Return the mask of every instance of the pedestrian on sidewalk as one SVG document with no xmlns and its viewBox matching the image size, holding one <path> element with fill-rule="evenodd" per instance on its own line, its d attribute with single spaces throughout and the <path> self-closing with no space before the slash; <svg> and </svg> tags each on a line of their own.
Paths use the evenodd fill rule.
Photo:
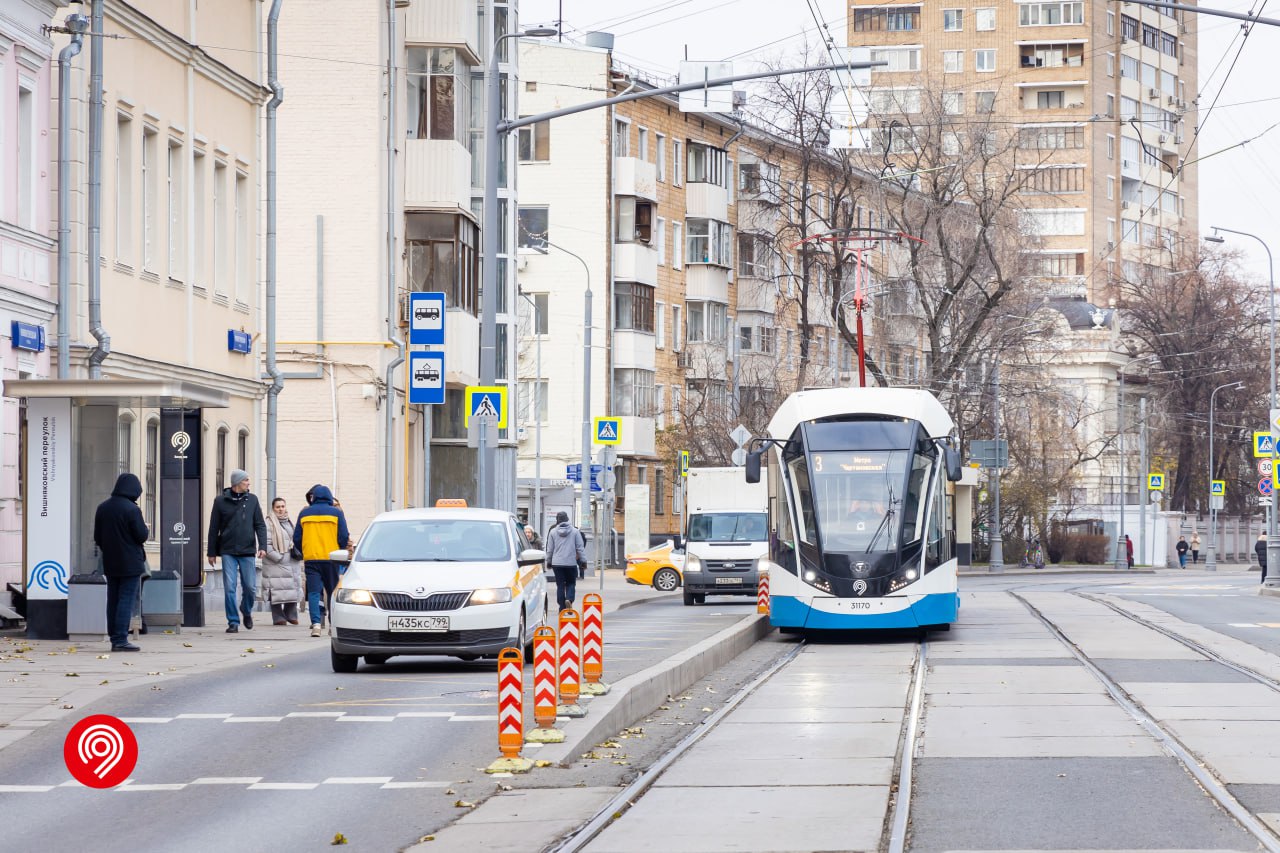
<svg viewBox="0 0 1280 853">
<path fill-rule="evenodd" d="M 1267 534 L 1264 532 L 1259 535 L 1254 547 L 1261 571 L 1261 582 L 1265 583 L 1268 569 L 1267 556 Z"/>
<path fill-rule="evenodd" d="M 1135 564 L 1134 555 L 1134 550 L 1132 540 L 1127 533 L 1125 536 L 1125 544 L 1128 568 L 1133 569 Z"/>
<path fill-rule="evenodd" d="M 1180 536 L 1176 544 L 1175 549 L 1179 560 L 1180 568 L 1185 569 L 1188 552 L 1190 548 L 1184 536 Z"/>
<path fill-rule="evenodd" d="M 252 611 L 254 607 L 257 583 L 255 557 L 264 557 L 270 541 L 259 501 L 250 491 L 251 482 L 248 473 L 236 468 L 230 475 L 230 485 L 215 499 L 211 515 L 208 538 L 207 559 L 212 568 L 221 557 L 224 586 L 224 603 L 228 626 L 226 633 L 238 633 L 241 613 L 246 631 L 253 628 Z M 237 608 L 237 581 L 243 592 Z"/>
<path fill-rule="evenodd" d="M 548 533 L 547 544 L 548 561 L 555 576 L 558 607 L 561 611 L 573 605 L 576 595 L 576 584 L 580 564 L 585 566 L 585 551 L 579 530 L 569 524 L 567 512 L 561 511 L 556 516 L 557 525 Z"/>
<path fill-rule="evenodd" d="M 139 478 L 131 473 L 122 473 L 118 477 L 110 497 L 97 506 L 94 520 L 93 539 L 101 554 L 103 571 L 107 581 L 107 623 L 112 651 L 140 652 L 140 647 L 129 642 L 128 634 L 130 621 L 138 599 L 141 579 L 146 570 L 145 543 L 150 535 L 137 501 L 143 491 Z"/>
<path fill-rule="evenodd" d="M 1190 546 L 1193 565 L 1198 564 L 1201 540 L 1197 532 L 1193 532 L 1190 542 Z"/>
<path fill-rule="evenodd" d="M 333 495 L 327 486 L 318 484 L 307 492 L 309 506 L 300 512 L 293 533 L 293 543 L 301 553 L 304 561 L 305 583 L 312 637 L 320 637 L 331 596 L 339 580 L 339 564 L 329 559 L 331 552 L 352 546 L 345 516 L 342 510 L 334 505 Z"/>
<path fill-rule="evenodd" d="M 524 527 L 524 532 L 528 548 L 542 550 L 543 544 L 541 540 L 532 526 L 527 523 Z"/>
<path fill-rule="evenodd" d="M 269 543 L 262 571 L 264 595 L 270 604 L 274 625 L 299 624 L 298 613 L 299 602 L 303 600 L 303 580 L 301 552 L 294 547 L 293 540 L 294 526 L 288 515 L 287 504 L 284 498 L 278 497 L 272 501 L 272 513 L 268 520 Z"/>
</svg>

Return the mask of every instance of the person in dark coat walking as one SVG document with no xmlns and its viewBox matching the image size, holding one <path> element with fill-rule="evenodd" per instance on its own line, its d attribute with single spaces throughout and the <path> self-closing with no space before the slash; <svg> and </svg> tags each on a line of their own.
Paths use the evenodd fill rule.
<svg viewBox="0 0 1280 853">
<path fill-rule="evenodd" d="M 253 629 L 252 613 L 257 585 L 255 557 L 264 557 L 270 541 L 259 500 L 250 491 L 250 478 L 246 471 L 234 469 L 230 477 L 231 486 L 215 499 L 209 526 L 207 553 L 209 565 L 214 566 L 217 558 L 221 556 L 224 586 L 224 604 L 228 624 L 227 633 L 238 633 L 241 612 L 246 630 Z M 241 603 L 237 609 L 237 579 L 242 589 Z"/>
<path fill-rule="evenodd" d="M 125 472 L 118 477 L 111 496 L 97 507 L 94 520 L 93 539 L 101 554 L 103 571 L 107 581 L 107 625 L 113 651 L 140 651 L 139 647 L 129 642 L 128 634 L 129 624 L 138 599 L 141 579 L 147 569 L 144 545 L 150 535 L 137 501 L 143 491 L 138 476 Z"/>
<path fill-rule="evenodd" d="M 579 567 L 585 565 L 585 551 L 580 531 L 569 524 L 567 513 L 562 511 L 556 515 L 557 524 L 548 534 L 546 541 L 547 560 L 555 576 L 559 609 L 563 610 L 573 606 L 575 598 Z"/>
<path fill-rule="evenodd" d="M 1185 568 L 1190 547 L 1184 536 L 1180 536 L 1175 547 L 1179 562 L 1181 568 Z"/>
<path fill-rule="evenodd" d="M 1134 559 L 1134 549 L 1132 541 L 1126 533 L 1125 538 L 1125 545 L 1128 568 L 1133 569 L 1135 564 Z"/>
<path fill-rule="evenodd" d="M 1261 533 L 1256 542 L 1254 548 L 1262 572 L 1261 582 L 1265 583 L 1268 569 L 1267 556 L 1267 533 Z"/>
</svg>

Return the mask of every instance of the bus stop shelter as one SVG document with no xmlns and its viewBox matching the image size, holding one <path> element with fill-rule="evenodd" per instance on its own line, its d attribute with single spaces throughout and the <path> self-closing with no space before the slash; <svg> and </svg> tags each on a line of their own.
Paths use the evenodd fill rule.
<svg viewBox="0 0 1280 853">
<path fill-rule="evenodd" d="M 159 492 L 157 530 L 151 536 L 160 543 L 160 570 L 175 570 L 183 583 L 184 625 L 203 625 L 201 529 L 202 409 L 228 407 L 230 395 L 215 388 L 177 380 L 28 380 L 5 382 L 5 394 L 25 402 L 23 506 L 23 593 L 26 599 L 27 636 L 32 639 L 64 639 L 67 635 L 68 582 L 72 576 L 98 571 L 98 553 L 91 534 L 96 505 L 107 498 L 123 468 L 118 428 L 122 412 L 148 409 L 160 411 L 159 464 L 153 478 Z M 140 477 L 147 486 L 145 471 L 134 471 Z"/>
</svg>

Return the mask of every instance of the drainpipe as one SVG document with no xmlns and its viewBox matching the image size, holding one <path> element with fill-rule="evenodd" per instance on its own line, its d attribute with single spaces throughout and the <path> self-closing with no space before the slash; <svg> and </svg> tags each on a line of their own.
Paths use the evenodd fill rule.
<svg viewBox="0 0 1280 853">
<path fill-rule="evenodd" d="M 59 78 L 58 121 L 58 190 L 57 200 L 58 244 L 57 269 L 58 295 L 58 379 L 69 378 L 69 331 L 70 315 L 69 294 L 70 250 L 69 203 L 69 161 L 70 153 L 69 134 L 71 98 L 70 85 L 70 60 L 80 53 L 83 33 L 88 29 L 89 21 L 82 14 L 72 13 L 65 20 L 65 27 L 71 36 L 70 43 L 61 50 L 58 57 Z"/>
<path fill-rule="evenodd" d="M 386 416 L 384 446 L 384 510 L 393 510 L 394 449 L 395 445 L 395 411 L 396 397 L 394 385 L 395 370 L 404 362 L 405 345 L 398 336 L 396 274 L 396 174 L 395 161 L 397 125 L 396 77 L 397 70 L 396 0 L 387 0 L 388 22 L 388 51 L 387 64 L 388 86 L 387 185 L 387 342 L 396 347 L 397 354 L 386 367 Z"/>
<path fill-rule="evenodd" d="M 89 330 L 97 342 L 88 359 L 90 380 L 102 379 L 101 364 L 110 355 L 110 337 L 102 325 L 101 314 L 101 226 L 101 176 L 103 111 L 102 33 L 104 20 L 103 0 L 93 0 L 90 42 L 91 91 L 88 132 L 89 152 L 88 218 L 87 239 Z"/>
<path fill-rule="evenodd" d="M 279 12 L 282 0 L 273 0 L 269 13 L 267 27 L 268 48 L 267 53 L 268 64 L 267 83 L 273 94 L 266 106 L 266 157 L 267 161 L 266 188 L 266 348 L 267 372 L 272 381 L 267 391 L 266 451 L 267 465 L 267 495 L 273 498 L 277 495 L 278 423 L 278 397 L 284 385 L 283 376 L 277 364 L 277 143 L 276 112 L 283 99 L 283 87 L 278 83 L 277 45 Z"/>
</svg>

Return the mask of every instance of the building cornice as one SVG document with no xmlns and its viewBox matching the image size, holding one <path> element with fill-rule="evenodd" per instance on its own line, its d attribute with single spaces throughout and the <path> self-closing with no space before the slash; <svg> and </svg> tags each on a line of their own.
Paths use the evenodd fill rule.
<svg viewBox="0 0 1280 853">
<path fill-rule="evenodd" d="M 56 247 L 56 241 L 48 237 L 5 221 L 0 220 L 0 237 L 4 237 L 34 248 L 47 251 L 52 250 Z"/>
<path fill-rule="evenodd" d="M 103 363 L 104 378 L 125 378 L 151 380 L 176 379 L 213 387 L 226 391 L 234 397 L 260 399 L 265 397 L 267 385 L 260 381 L 168 362 L 163 362 L 125 353 L 113 351 L 107 361 Z M 79 364 L 87 364 L 88 353 L 92 351 L 91 347 L 81 344 L 74 347 L 72 360 Z M 252 355 L 244 356 L 256 366 L 259 362 Z"/>
</svg>

